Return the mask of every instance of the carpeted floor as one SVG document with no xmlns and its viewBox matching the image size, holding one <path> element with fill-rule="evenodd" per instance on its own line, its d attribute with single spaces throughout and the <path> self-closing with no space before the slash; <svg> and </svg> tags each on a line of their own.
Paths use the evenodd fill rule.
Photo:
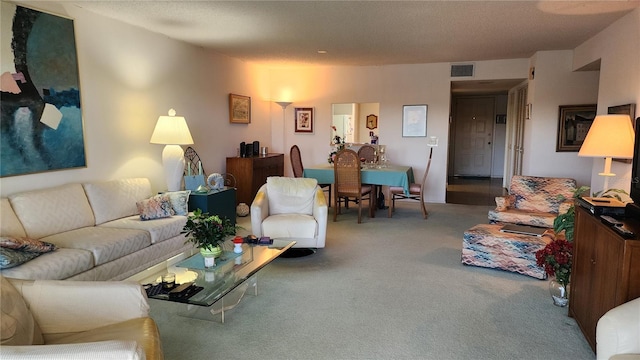
<svg viewBox="0 0 640 360">
<path fill-rule="evenodd" d="M 417 203 L 400 203 L 393 219 L 386 218 L 386 211 L 379 211 L 376 219 L 364 217 L 362 224 L 356 224 L 357 210 L 351 209 L 335 222 L 329 221 L 327 247 L 308 257 L 277 259 L 259 273 L 259 296 L 247 294 L 236 308 L 226 313 L 226 322 L 197 320 L 176 315 L 187 305 L 151 300 L 152 317 L 158 322 L 166 359 L 505 359 L 596 359 L 573 319 L 567 316 L 567 308 L 554 307 L 548 292 L 548 282 L 504 271 L 466 266 L 459 263 L 463 230 L 479 223 L 486 223 L 489 207 L 451 204 L 428 204 L 429 220 L 423 220 Z M 241 218 L 241 224 L 250 231 L 249 218 Z"/>
</svg>

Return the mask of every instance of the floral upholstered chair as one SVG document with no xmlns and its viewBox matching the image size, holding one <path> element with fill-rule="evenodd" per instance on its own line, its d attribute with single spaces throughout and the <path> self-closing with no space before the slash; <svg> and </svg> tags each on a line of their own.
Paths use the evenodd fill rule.
<svg viewBox="0 0 640 360">
<path fill-rule="evenodd" d="M 576 180 L 568 178 L 561 178 L 526 176 L 517 175 L 512 178 L 509 190 L 509 195 L 496 197 L 496 208 L 489 211 L 488 216 L 491 223 L 510 223 L 549 228 L 553 228 L 553 221 L 560 214 L 566 213 L 573 203 L 573 195 L 576 189 Z"/>
</svg>

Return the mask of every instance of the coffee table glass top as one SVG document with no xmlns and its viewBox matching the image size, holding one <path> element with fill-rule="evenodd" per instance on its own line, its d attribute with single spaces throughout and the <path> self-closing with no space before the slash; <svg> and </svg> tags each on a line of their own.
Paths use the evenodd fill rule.
<svg viewBox="0 0 640 360">
<path fill-rule="evenodd" d="M 173 298 L 164 293 L 148 296 L 154 299 L 173 301 L 202 306 L 211 306 L 230 292 L 242 284 L 296 243 L 295 241 L 281 240 L 274 239 L 272 245 L 256 245 L 242 244 L 243 253 L 238 256 L 232 252 L 223 254 L 221 258 L 216 258 L 216 266 L 206 269 L 201 266 L 188 267 L 198 258 L 202 256 L 199 253 L 184 261 L 169 267 L 167 271 L 176 273 L 177 283 L 194 282 L 194 286 L 203 287 L 200 291 L 187 299 Z"/>
</svg>

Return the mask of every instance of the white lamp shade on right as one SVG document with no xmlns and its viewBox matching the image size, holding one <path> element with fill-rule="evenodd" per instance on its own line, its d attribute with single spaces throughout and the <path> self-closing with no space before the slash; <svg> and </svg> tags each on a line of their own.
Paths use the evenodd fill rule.
<svg viewBox="0 0 640 360">
<path fill-rule="evenodd" d="M 629 115 L 597 115 L 593 122 L 579 151 L 578 156 L 589 157 L 609 157 L 614 158 L 629 159 L 633 158 L 634 132 Z"/>
</svg>

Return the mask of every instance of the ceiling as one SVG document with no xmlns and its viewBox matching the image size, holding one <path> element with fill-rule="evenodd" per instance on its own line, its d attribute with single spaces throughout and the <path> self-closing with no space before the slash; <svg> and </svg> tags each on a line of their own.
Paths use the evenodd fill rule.
<svg viewBox="0 0 640 360">
<path fill-rule="evenodd" d="M 207 48 L 221 54 L 248 62 L 271 66 L 310 66 L 327 65 L 368 66 L 529 58 L 537 51 L 573 49 L 640 5 L 640 0 L 616 1 L 328 1 L 117 1 L 73 0 L 63 2 L 65 6 L 75 6 L 183 41 Z"/>
</svg>

